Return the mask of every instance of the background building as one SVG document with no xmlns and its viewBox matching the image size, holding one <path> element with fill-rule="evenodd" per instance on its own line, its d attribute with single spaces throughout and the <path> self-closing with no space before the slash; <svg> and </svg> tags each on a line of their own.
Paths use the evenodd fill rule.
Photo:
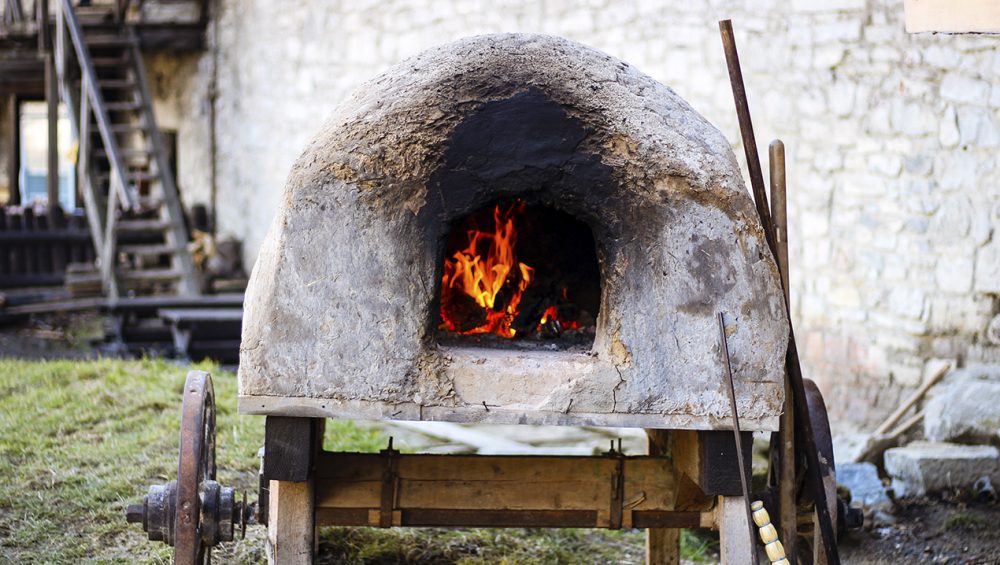
<svg viewBox="0 0 1000 565">
<path fill-rule="evenodd" d="M 175 146 L 177 183 L 185 206 L 204 204 L 215 216 L 217 234 L 243 240 L 246 264 L 251 265 L 276 208 L 291 165 L 336 106 L 367 79 L 427 48 L 468 35 L 499 32 L 536 32 L 565 36 L 619 57 L 672 88 L 723 131 L 743 159 L 716 21 L 728 17 L 734 21 L 761 155 L 770 139 L 781 138 L 788 149 L 792 303 L 807 374 L 821 383 L 835 412 L 861 423 L 879 419 L 945 359 L 967 364 L 1000 361 L 1000 234 L 1000 176 L 995 157 L 1000 141 L 1000 86 L 991 79 L 1000 71 L 1000 45 L 993 36 L 909 35 L 904 30 L 902 5 L 890 0 L 758 0 L 750 2 L 614 1 L 304 1 L 293 3 L 223 0 L 210 2 L 203 50 L 147 51 L 147 67 L 157 120 Z M 12 159 L 10 99 L 0 102 L 0 165 Z M 0 166 L 0 195 L 13 189 L 7 166 Z"/>
</svg>

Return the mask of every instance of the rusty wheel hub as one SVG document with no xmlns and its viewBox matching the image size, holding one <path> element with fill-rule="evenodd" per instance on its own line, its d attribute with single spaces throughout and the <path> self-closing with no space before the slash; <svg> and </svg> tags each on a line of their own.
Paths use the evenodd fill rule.
<svg viewBox="0 0 1000 565">
<path fill-rule="evenodd" d="M 183 395 L 178 478 L 164 485 L 151 485 L 142 503 L 129 505 L 125 512 L 129 523 L 141 523 L 150 540 L 163 542 L 175 548 L 174 562 L 180 564 L 209 563 L 210 548 L 222 542 L 233 540 L 236 527 L 244 534 L 246 523 L 252 512 L 245 499 L 238 501 L 234 489 L 222 486 L 216 480 L 215 437 L 215 411 L 214 392 L 210 375 L 200 371 L 190 371 L 187 377 Z"/>
</svg>

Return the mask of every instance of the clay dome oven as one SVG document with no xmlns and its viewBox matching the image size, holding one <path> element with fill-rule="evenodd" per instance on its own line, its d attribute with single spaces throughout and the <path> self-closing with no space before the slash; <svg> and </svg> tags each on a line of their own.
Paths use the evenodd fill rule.
<svg viewBox="0 0 1000 565">
<path fill-rule="evenodd" d="M 722 135 L 670 89 L 604 53 L 552 36 L 510 34 L 474 37 L 431 50 L 406 61 L 362 86 L 313 140 L 294 166 L 247 291 L 239 376 L 240 412 L 272 415 L 711 429 L 728 427 L 728 404 L 723 392 L 716 312 L 724 312 L 743 430 L 777 429 L 788 327 L 777 272 L 732 151 Z M 515 217 L 516 242 L 504 251 L 507 221 Z"/>
</svg>

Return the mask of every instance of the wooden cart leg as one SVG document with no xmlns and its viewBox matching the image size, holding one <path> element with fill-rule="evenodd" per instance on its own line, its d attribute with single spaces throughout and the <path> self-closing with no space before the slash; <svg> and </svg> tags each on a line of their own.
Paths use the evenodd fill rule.
<svg viewBox="0 0 1000 565">
<path fill-rule="evenodd" d="M 752 562 L 751 552 L 756 551 L 754 540 L 750 538 L 747 522 L 747 517 L 745 503 L 742 496 L 720 496 L 718 502 L 717 517 L 720 535 L 720 564 L 725 565 L 745 564 Z"/>
<path fill-rule="evenodd" d="M 270 480 L 269 485 L 269 494 L 267 552 L 268 563 L 274 565 L 312 565 L 316 539 L 314 517 L 314 486 L 312 480 L 298 482 Z"/>
<path fill-rule="evenodd" d="M 651 528 L 646 530 L 646 565 L 678 565 L 680 561 L 680 550 L 679 546 L 680 530 L 673 528 Z M 649 455 L 670 455 L 670 431 L 658 429 L 646 429 Z"/>
<path fill-rule="evenodd" d="M 646 561 L 647 565 L 679 565 L 680 561 L 680 529 L 670 528 L 652 528 L 646 530 Z"/>
<path fill-rule="evenodd" d="M 268 416 L 265 426 L 265 442 L 263 468 L 262 472 L 269 485 L 267 514 L 268 534 L 266 547 L 268 562 L 272 565 L 312 565 L 317 541 L 315 523 L 315 481 L 314 464 L 317 453 L 321 452 L 325 419 L 276 417 Z"/>
</svg>

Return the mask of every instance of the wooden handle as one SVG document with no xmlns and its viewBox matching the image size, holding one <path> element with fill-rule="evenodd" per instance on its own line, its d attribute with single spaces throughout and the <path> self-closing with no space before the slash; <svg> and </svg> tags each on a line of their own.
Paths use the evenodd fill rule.
<svg viewBox="0 0 1000 565">
<path fill-rule="evenodd" d="M 778 534 L 774 526 L 771 524 L 769 515 L 761 501 L 754 501 L 751 505 L 752 515 L 754 523 L 758 526 L 760 537 L 765 546 L 765 551 L 772 565 L 778 564 L 787 565 L 788 561 L 785 557 L 785 551 L 783 546 L 778 538 Z"/>
</svg>

